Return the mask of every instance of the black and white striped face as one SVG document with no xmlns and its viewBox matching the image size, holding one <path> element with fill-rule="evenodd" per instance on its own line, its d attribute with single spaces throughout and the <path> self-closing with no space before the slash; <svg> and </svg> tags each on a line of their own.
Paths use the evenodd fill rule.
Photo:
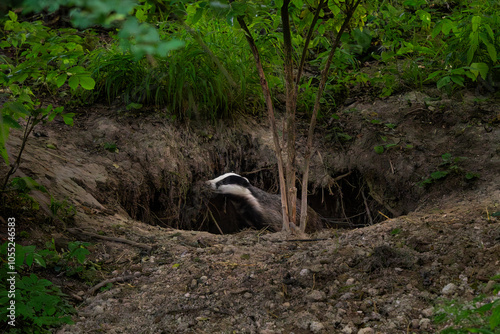
<svg viewBox="0 0 500 334">
<path fill-rule="evenodd" d="M 223 194 L 241 195 L 245 195 L 249 193 L 248 189 L 250 186 L 248 179 L 234 173 L 226 173 L 212 180 L 207 181 L 207 183 L 215 192 Z"/>
<path fill-rule="evenodd" d="M 253 210 L 257 211 L 261 211 L 261 205 L 255 196 L 254 192 L 251 192 L 253 188 L 247 178 L 246 178 L 234 173 L 226 173 L 212 180 L 207 181 L 207 184 L 211 187 L 214 192 L 228 196 L 239 203 L 241 205 L 246 206 L 250 206 Z"/>
</svg>

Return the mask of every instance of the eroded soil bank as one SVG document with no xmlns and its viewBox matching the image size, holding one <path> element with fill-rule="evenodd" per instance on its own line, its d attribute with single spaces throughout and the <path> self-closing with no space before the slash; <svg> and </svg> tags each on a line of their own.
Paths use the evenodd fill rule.
<svg viewBox="0 0 500 334">
<path fill-rule="evenodd" d="M 111 108 L 103 107 L 79 114 L 73 129 L 57 123 L 41 129 L 28 143 L 19 174 L 31 176 L 45 186 L 54 197 L 70 201 L 78 211 L 71 227 L 101 235 L 123 238 L 153 247 L 151 253 L 132 245 L 67 233 L 62 225 L 55 228 L 31 227 L 32 240 L 42 243 L 47 234 L 58 239 L 90 240 L 95 244 L 91 259 L 103 265 L 103 279 L 128 277 L 126 282 L 116 282 L 110 290 L 90 295 L 84 285 L 59 281 L 67 293 L 84 298 L 75 317 L 76 324 L 62 329 L 61 333 L 105 332 L 110 333 L 310 333 L 357 333 L 368 327 L 379 333 L 436 333 L 439 326 L 432 323 L 433 307 L 441 298 L 469 300 L 480 292 L 488 292 L 489 279 L 500 272 L 500 222 L 490 213 L 500 211 L 500 118 L 496 102 L 465 98 L 465 102 L 437 99 L 416 92 L 379 101 L 359 101 L 343 108 L 335 119 L 324 122 L 317 131 L 317 153 L 314 157 L 311 179 L 311 205 L 328 219 L 329 224 L 365 225 L 371 221 L 373 225 L 352 230 L 326 229 L 311 236 L 312 241 L 292 241 L 281 234 L 250 230 L 228 235 L 244 228 L 231 214 L 206 197 L 203 190 L 204 181 L 225 172 L 234 171 L 248 177 L 254 185 L 271 192 L 277 191 L 277 179 L 270 134 L 265 124 L 249 119 L 222 122 L 212 126 L 194 124 L 181 126 L 159 116 L 136 117 L 117 113 Z M 9 149 L 14 153 L 21 143 L 13 134 Z M 217 231 L 214 217 L 226 235 L 209 234 Z M 437 170 L 446 175 L 438 179 L 431 177 Z M 421 187 L 416 184 L 426 180 L 429 185 Z M 36 197 L 49 202 L 45 194 Z M 305 138 L 299 136 L 299 148 Z"/>
</svg>

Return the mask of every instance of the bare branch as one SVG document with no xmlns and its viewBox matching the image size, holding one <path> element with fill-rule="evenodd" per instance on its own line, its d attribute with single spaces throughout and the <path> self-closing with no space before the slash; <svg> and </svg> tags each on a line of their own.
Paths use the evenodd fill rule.
<svg viewBox="0 0 500 334">
<path fill-rule="evenodd" d="M 327 59 L 327 61 L 321 75 L 321 80 L 319 85 L 309 128 L 305 155 L 304 160 L 304 171 L 302 183 L 302 190 L 301 207 L 306 208 L 307 206 L 307 191 L 310 163 L 312 152 L 312 143 L 317 117 L 320 107 L 320 100 L 324 90 L 328 76 L 329 71 L 335 52 L 339 45 L 341 37 L 348 25 L 356 9 L 360 2 L 360 0 L 345 1 L 346 17 L 335 39 L 334 43 Z M 306 229 L 307 217 L 307 210 L 302 210 L 300 220 L 300 228 L 303 233 Z"/>
</svg>

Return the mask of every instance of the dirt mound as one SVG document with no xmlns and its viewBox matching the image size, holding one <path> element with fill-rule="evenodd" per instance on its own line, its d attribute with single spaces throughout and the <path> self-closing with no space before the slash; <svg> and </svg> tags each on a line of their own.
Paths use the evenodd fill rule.
<svg viewBox="0 0 500 334">
<path fill-rule="evenodd" d="M 265 124 L 244 118 L 211 126 L 193 124 L 183 127 L 157 115 L 138 118 L 132 115 L 115 116 L 117 111 L 102 107 L 78 118 L 72 130 L 56 122 L 29 140 L 19 171 L 37 180 L 59 199 L 67 198 L 76 207 L 75 227 L 83 231 L 77 238 L 96 243 L 93 259 L 111 270 L 106 275 L 116 283 L 110 290 L 91 296 L 85 291 L 70 291 L 74 295 L 86 296 L 73 325 L 60 329 L 61 334 L 103 331 L 110 333 L 221 333 L 231 331 L 246 333 L 356 333 L 366 327 L 381 333 L 396 333 L 410 329 L 423 333 L 434 333 L 437 329 L 432 322 L 433 305 L 442 298 L 469 299 L 483 289 L 483 284 L 498 272 L 500 255 L 500 222 L 489 214 L 499 211 L 500 131 L 495 103 L 470 99 L 460 103 L 412 93 L 382 101 L 359 101 L 338 112 L 338 120 L 325 121 L 317 131 L 318 150 L 312 165 L 310 205 L 325 217 L 327 226 L 372 226 L 351 230 L 326 229 L 311 236 L 311 240 L 287 240 L 281 233 L 269 234 L 265 231 L 246 230 L 224 201 L 205 197 L 202 182 L 225 172 L 235 171 L 250 179 L 252 184 L 270 192 L 277 192 L 277 179 L 270 134 Z M 90 237 L 87 232 L 130 240 L 148 246 L 144 247 Z M 13 153 L 21 144 L 14 134 L 9 149 Z M 226 233 L 244 231 L 231 235 L 216 235 L 220 227 Z M 299 163 L 304 138 L 299 136 Z M 181 231 L 177 228 L 209 231 Z"/>
</svg>

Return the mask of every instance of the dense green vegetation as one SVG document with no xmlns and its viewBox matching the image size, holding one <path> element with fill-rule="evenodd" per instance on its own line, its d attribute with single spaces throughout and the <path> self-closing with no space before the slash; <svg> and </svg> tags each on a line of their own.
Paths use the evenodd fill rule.
<svg viewBox="0 0 500 334">
<path fill-rule="evenodd" d="M 283 1 L 172 1 L 142 0 L 138 2 L 114 0 L 96 1 L 103 6 L 94 6 L 93 1 L 43 1 L 27 0 L 24 4 L 25 12 L 16 9 L 14 0 L 0 19 L 0 97 L 2 104 L 0 119 L 0 156 L 11 169 L 2 179 L 2 194 L 16 192 L 23 201 L 30 200 L 29 191 L 38 187 L 32 179 L 11 179 L 19 164 L 24 147 L 8 156 L 5 144 L 12 129 L 22 130 L 24 144 L 35 127 L 61 116 L 67 125 L 73 125 L 75 114 L 64 112 L 64 106 L 100 103 L 121 104 L 131 111 L 142 109 L 157 112 L 173 120 L 186 121 L 193 119 L 214 121 L 241 113 L 262 116 L 264 105 L 257 68 L 238 18 L 244 19 L 255 40 L 275 104 L 285 104 L 281 97 L 285 92 L 285 54 L 280 11 Z M 334 115 L 336 106 L 362 88 L 374 97 L 386 97 L 406 90 L 434 88 L 451 95 L 464 88 L 475 89 L 488 94 L 497 93 L 500 80 L 500 3 L 496 0 L 458 0 L 453 2 L 416 0 L 396 1 L 362 1 L 341 38 L 341 47 L 336 51 L 321 99 L 320 118 Z M 297 113 L 304 117 L 310 117 L 317 94 L 320 71 L 324 68 L 335 37 L 343 22 L 343 1 L 293 0 L 289 6 L 293 68 L 299 67 L 304 46 L 309 43 L 305 56 L 307 73 L 298 83 Z M 45 256 L 57 256 L 55 251 L 40 253 L 26 247 L 22 254 L 33 254 L 15 262 L 23 276 L 20 282 L 21 301 L 34 289 L 41 294 L 22 310 L 23 321 L 35 325 L 33 332 L 42 332 L 51 326 L 69 322 L 68 314 L 72 310 L 57 287 L 33 274 L 33 263 L 46 264 Z M 476 332 L 498 331 L 500 307 L 497 301 L 473 314 L 487 314 L 489 322 L 479 322 Z M 445 161 L 446 169 L 437 171 L 423 183 L 429 183 L 454 171 L 455 161 Z M 54 199 L 52 207 L 56 216 L 59 210 L 71 216 L 71 209 Z M 71 17 L 72 28 L 65 21 L 51 22 L 54 12 L 64 19 Z M 322 4 L 313 30 L 309 30 L 318 7 Z M 5 283 L 5 271 L 0 271 L 1 282 Z M 74 254 L 81 265 L 84 259 Z M 40 306 L 43 298 L 49 305 Z"/>
</svg>

